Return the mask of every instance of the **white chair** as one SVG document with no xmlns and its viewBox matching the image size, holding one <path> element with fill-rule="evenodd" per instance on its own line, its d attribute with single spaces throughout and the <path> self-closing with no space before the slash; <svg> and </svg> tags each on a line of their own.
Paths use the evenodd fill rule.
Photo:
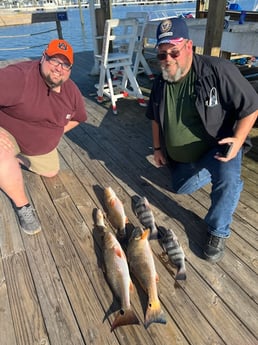
<svg viewBox="0 0 258 345">
<path fill-rule="evenodd" d="M 127 18 L 136 18 L 138 21 L 138 33 L 137 38 L 135 44 L 134 53 L 135 51 L 135 58 L 133 68 L 133 72 L 136 77 L 139 73 L 144 73 L 148 76 L 150 80 L 154 80 L 154 76 L 145 58 L 144 53 L 144 38 L 145 28 L 147 24 L 149 17 L 149 16 L 148 12 L 127 12 L 126 15 Z"/>
<path fill-rule="evenodd" d="M 97 93 L 98 97 L 97 98 L 98 102 L 103 102 L 103 95 L 105 95 L 111 99 L 112 105 L 113 113 L 117 114 L 116 100 L 130 95 L 136 97 L 140 106 L 146 106 L 146 103 L 132 69 L 132 58 L 136 39 L 138 31 L 138 20 L 131 18 L 127 18 L 123 19 L 106 19 L 103 40 L 102 55 L 96 55 L 96 57 L 100 62 L 100 70 L 99 83 L 94 86 L 98 89 Z M 123 70 L 121 81 L 120 79 L 112 80 L 112 70 L 114 69 Z M 115 49 L 115 47 L 119 47 L 122 45 L 126 47 L 121 51 Z M 112 48 L 114 52 L 110 52 Z"/>
</svg>

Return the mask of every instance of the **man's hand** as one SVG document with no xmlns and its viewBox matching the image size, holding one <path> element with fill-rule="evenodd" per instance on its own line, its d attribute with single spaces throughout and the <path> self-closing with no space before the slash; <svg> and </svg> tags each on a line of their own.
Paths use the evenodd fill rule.
<svg viewBox="0 0 258 345">
<path fill-rule="evenodd" d="M 166 160 L 161 150 L 157 150 L 155 151 L 154 152 L 154 160 L 158 168 L 159 167 L 166 165 Z"/>
<path fill-rule="evenodd" d="M 214 157 L 216 159 L 223 162 L 227 162 L 235 157 L 240 149 L 242 143 L 239 143 L 238 139 L 233 137 L 228 137 L 230 138 L 225 138 L 219 141 L 218 144 L 221 145 L 222 150 L 220 151 L 224 151 L 225 147 L 224 145 L 228 145 L 228 149 L 225 150 L 228 151 L 224 154 L 223 154 L 218 150 Z M 223 144 L 223 148 L 222 146 Z"/>
</svg>

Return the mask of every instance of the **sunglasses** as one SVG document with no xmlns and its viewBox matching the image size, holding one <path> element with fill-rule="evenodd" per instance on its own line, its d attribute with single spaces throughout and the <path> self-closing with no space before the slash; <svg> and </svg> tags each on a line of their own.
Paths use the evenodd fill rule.
<svg viewBox="0 0 258 345">
<path fill-rule="evenodd" d="M 169 56 L 174 59 L 179 57 L 180 55 L 181 50 L 184 48 L 186 43 L 179 49 L 174 49 L 170 52 L 162 52 L 157 54 L 157 59 L 161 61 L 167 59 L 167 56 Z"/>
</svg>

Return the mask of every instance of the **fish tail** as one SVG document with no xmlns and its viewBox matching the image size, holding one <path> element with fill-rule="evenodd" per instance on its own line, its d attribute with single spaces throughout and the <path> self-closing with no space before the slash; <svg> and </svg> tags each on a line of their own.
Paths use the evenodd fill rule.
<svg viewBox="0 0 258 345">
<path fill-rule="evenodd" d="M 164 311 L 161 308 L 161 306 L 159 300 L 153 303 L 149 303 L 148 306 L 147 311 L 146 309 L 145 320 L 144 325 L 146 329 L 148 328 L 151 323 L 157 323 L 166 324 L 166 319 Z"/>
<path fill-rule="evenodd" d="M 126 237 L 127 233 L 126 235 L 126 228 L 122 228 L 124 229 L 118 229 L 117 232 L 117 238 L 119 241 L 123 241 Z"/>
<path fill-rule="evenodd" d="M 159 237 L 158 229 L 157 228 L 155 224 L 153 224 L 155 225 L 151 227 L 151 231 L 150 238 L 151 240 L 158 239 Z"/>
<path fill-rule="evenodd" d="M 186 280 L 186 270 L 184 266 L 180 266 L 182 267 L 179 267 L 177 273 L 175 277 L 176 280 Z"/>
<path fill-rule="evenodd" d="M 118 327 L 125 325 L 138 324 L 140 323 L 138 318 L 133 310 L 131 308 L 125 310 L 121 309 L 117 314 L 113 323 L 112 324 L 111 328 L 111 332 Z"/>
<path fill-rule="evenodd" d="M 95 215 L 94 213 L 95 220 L 95 224 L 96 226 L 104 231 L 105 231 L 106 227 L 104 221 L 104 215 L 101 209 L 95 209 Z"/>
</svg>

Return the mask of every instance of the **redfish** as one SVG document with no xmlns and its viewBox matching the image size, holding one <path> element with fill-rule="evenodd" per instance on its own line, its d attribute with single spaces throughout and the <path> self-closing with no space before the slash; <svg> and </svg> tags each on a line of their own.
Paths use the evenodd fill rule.
<svg viewBox="0 0 258 345">
<path fill-rule="evenodd" d="M 120 244 L 111 231 L 105 231 L 103 238 L 103 247 L 105 270 L 106 275 L 109 283 L 113 292 L 119 299 L 121 303 L 121 307 L 119 312 L 117 314 L 113 323 L 111 327 L 111 332 L 116 328 L 120 326 L 132 324 L 139 324 L 139 321 L 136 315 L 131 306 L 130 301 L 130 293 L 133 289 L 133 284 L 130 276 L 129 271 L 127 260 L 124 252 Z"/>
<path fill-rule="evenodd" d="M 104 200 L 107 211 L 108 218 L 110 222 L 115 229 L 117 229 L 117 235 L 118 239 L 123 240 L 126 236 L 126 229 L 127 217 L 126 217 L 123 204 L 111 187 L 107 187 L 104 191 Z"/>
<path fill-rule="evenodd" d="M 150 230 L 148 229 L 144 230 L 138 227 L 133 230 L 132 235 L 129 240 L 128 248 L 127 249 L 127 254 L 129 266 L 134 275 L 148 296 L 148 305 L 147 309 L 145 313 L 145 318 L 144 325 L 146 329 L 151 323 L 160 323 L 165 324 L 166 320 L 165 315 L 161 307 L 160 301 L 158 297 L 157 286 L 158 277 L 155 266 L 154 261 L 152 250 L 149 243 L 148 239 Z"/>
</svg>

